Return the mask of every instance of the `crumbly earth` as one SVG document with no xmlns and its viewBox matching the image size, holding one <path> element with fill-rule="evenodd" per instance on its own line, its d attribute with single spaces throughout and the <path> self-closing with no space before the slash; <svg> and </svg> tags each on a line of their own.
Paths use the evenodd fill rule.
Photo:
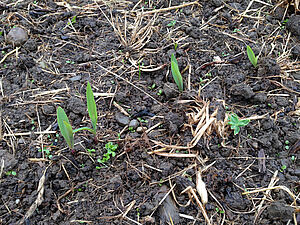
<svg viewBox="0 0 300 225">
<path fill-rule="evenodd" d="M 300 70 L 299 16 L 294 7 L 272 1 L 229 0 L 225 1 L 215 0 L 185 3 L 179 0 L 137 1 L 93 1 L 89 0 L 71 1 L 10 1 L 0 2 L 0 46 L 1 52 L 0 75 L 0 116 L 0 224 L 203 224 L 207 224 L 199 205 L 185 189 L 191 186 L 199 198 L 196 188 L 196 175 L 199 170 L 208 191 L 208 202 L 204 207 L 211 224 L 293 224 L 300 223 L 299 207 L 300 175 L 299 145 L 300 133 Z M 75 148 L 70 151 L 59 131 L 56 118 L 56 110 L 59 105 L 64 109 L 74 128 L 91 126 L 86 106 L 85 94 L 87 81 L 91 83 L 96 99 L 98 115 L 97 140 L 88 132 L 80 132 L 75 134 Z M 208 121 L 217 109 L 214 123 L 191 149 L 182 149 L 177 146 L 190 146 L 197 124 L 192 122 L 191 115 L 199 112 L 206 106 L 204 121 Z M 184 91 L 180 93 L 172 77 L 170 61 L 173 52 L 176 57 L 184 82 Z M 250 122 L 235 136 L 227 123 L 231 112 L 242 118 L 251 118 Z M 116 155 L 103 164 L 99 161 L 107 151 L 104 146 L 109 142 L 118 145 Z M 245 51 L 248 44 L 258 56 L 258 64 L 255 68 L 250 62 Z M 259 190 L 272 186 L 273 190 Z M 258 191 L 254 193 L 242 194 L 246 191 Z"/>
</svg>

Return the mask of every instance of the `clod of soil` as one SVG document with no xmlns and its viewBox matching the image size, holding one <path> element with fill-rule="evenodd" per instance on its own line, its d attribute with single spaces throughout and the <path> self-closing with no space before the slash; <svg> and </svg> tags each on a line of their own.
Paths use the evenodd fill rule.
<svg viewBox="0 0 300 225">
<path fill-rule="evenodd" d="M 269 218 L 274 221 L 280 221 L 285 223 L 289 220 L 292 220 L 294 211 L 293 207 L 290 206 L 282 202 L 273 202 L 267 209 L 267 213 Z"/>
<path fill-rule="evenodd" d="M 295 36 L 300 40 L 300 15 L 292 15 L 289 19 L 287 23 L 286 24 L 287 29 Z"/>
<path fill-rule="evenodd" d="M 8 44 L 12 44 L 14 46 L 20 46 L 26 42 L 28 38 L 27 30 L 26 32 L 23 28 L 17 27 L 13 27 L 9 32 L 6 37 L 6 41 Z"/>
</svg>

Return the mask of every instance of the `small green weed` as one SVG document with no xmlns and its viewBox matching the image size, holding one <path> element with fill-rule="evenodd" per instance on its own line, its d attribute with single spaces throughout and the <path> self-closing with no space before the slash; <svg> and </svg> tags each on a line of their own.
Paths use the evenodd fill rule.
<svg viewBox="0 0 300 225">
<path fill-rule="evenodd" d="M 289 150 L 289 141 L 287 139 L 285 142 L 285 149 L 288 150 Z"/>
<path fill-rule="evenodd" d="M 96 150 L 94 149 L 86 149 L 89 155 L 92 157 L 95 155 Z"/>
<path fill-rule="evenodd" d="M 136 119 L 138 120 L 142 123 L 148 123 L 148 120 L 145 120 L 139 117 Z"/>
<path fill-rule="evenodd" d="M 222 56 L 225 57 L 229 56 L 230 54 L 231 53 L 222 52 Z"/>
<path fill-rule="evenodd" d="M 5 174 L 8 176 L 13 175 L 11 176 L 16 176 L 17 174 L 15 171 L 11 170 L 12 171 L 7 171 Z"/>
<path fill-rule="evenodd" d="M 75 64 L 75 62 L 71 60 L 66 60 L 66 63 L 69 64 Z"/>
<path fill-rule="evenodd" d="M 253 51 L 249 45 L 247 45 L 247 55 L 250 61 L 255 68 L 257 67 L 258 57 L 256 56 L 255 55 Z"/>
<path fill-rule="evenodd" d="M 157 93 L 158 96 L 161 96 L 163 92 L 162 89 L 159 89 Z"/>
<path fill-rule="evenodd" d="M 46 157 L 47 158 L 51 159 L 53 157 L 51 153 L 51 149 L 46 147 L 45 147 L 42 149 L 37 150 L 40 152 L 44 152 Z"/>
<path fill-rule="evenodd" d="M 158 185 L 161 187 L 163 184 L 164 180 L 161 178 Z"/>
<path fill-rule="evenodd" d="M 97 162 L 104 164 L 105 163 L 111 158 L 109 157 L 115 157 L 116 153 L 114 152 L 117 150 L 118 146 L 118 144 L 113 144 L 112 142 L 108 142 L 105 146 L 105 149 L 108 151 L 104 154 L 103 155 L 102 159 L 98 159 Z"/>
<path fill-rule="evenodd" d="M 69 25 L 76 23 L 76 20 L 77 16 L 75 16 L 77 15 L 73 16 L 70 22 L 68 22 L 68 26 Z"/>
<path fill-rule="evenodd" d="M 179 70 L 178 63 L 173 53 L 171 56 L 171 68 L 172 74 L 176 84 L 177 84 L 179 91 L 182 92 L 183 90 L 183 79 L 181 74 Z"/>
<path fill-rule="evenodd" d="M 151 90 L 154 90 L 156 88 L 156 84 L 154 83 L 150 86 L 147 87 Z"/>
<path fill-rule="evenodd" d="M 208 77 L 212 77 L 212 73 L 210 72 L 207 73 L 203 76 Z"/>
<path fill-rule="evenodd" d="M 226 213 L 223 211 L 225 210 L 221 210 L 218 208 L 216 208 L 216 212 L 222 214 Z"/>
<path fill-rule="evenodd" d="M 246 126 L 250 121 L 249 119 L 245 119 L 243 120 L 239 119 L 239 118 L 236 114 L 232 113 L 229 118 L 229 122 L 228 123 L 231 127 L 232 130 L 234 130 L 234 135 L 238 134 L 240 130 L 240 128 Z"/>
<path fill-rule="evenodd" d="M 279 171 L 283 173 L 287 168 L 287 166 L 286 165 L 282 165 L 280 169 L 281 170 Z"/>
<path fill-rule="evenodd" d="M 174 20 L 170 21 L 167 25 L 169 27 L 174 27 L 176 23 L 176 20 Z"/>
</svg>

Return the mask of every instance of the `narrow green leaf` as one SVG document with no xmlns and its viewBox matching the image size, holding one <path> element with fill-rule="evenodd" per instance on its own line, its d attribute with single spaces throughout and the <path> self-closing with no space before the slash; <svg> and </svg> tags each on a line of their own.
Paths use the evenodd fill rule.
<svg viewBox="0 0 300 225">
<path fill-rule="evenodd" d="M 64 125 L 65 125 L 65 129 L 67 132 L 66 131 L 67 137 L 67 139 L 66 140 L 69 146 L 71 146 L 71 149 L 75 148 L 74 147 L 74 139 L 72 127 L 67 121 L 63 121 Z"/>
<path fill-rule="evenodd" d="M 62 108 L 60 107 L 58 107 L 57 112 L 57 119 L 58 125 L 62 135 L 67 143 L 70 149 L 73 149 L 74 147 L 74 141 L 72 127 L 66 114 Z"/>
<path fill-rule="evenodd" d="M 172 74 L 176 84 L 177 84 L 179 91 L 183 92 L 183 81 L 182 76 L 179 70 L 178 63 L 174 55 L 175 54 L 172 54 L 171 59 L 171 68 Z"/>
<path fill-rule="evenodd" d="M 257 65 L 257 61 L 258 59 L 255 55 L 253 51 L 249 45 L 247 45 L 247 54 L 250 61 L 255 68 Z"/>
<path fill-rule="evenodd" d="M 97 112 L 96 105 L 92 89 L 90 83 L 88 82 L 87 86 L 86 95 L 87 101 L 87 105 L 89 116 L 91 120 L 94 131 L 96 132 L 97 126 Z"/>
<path fill-rule="evenodd" d="M 88 127 L 80 127 L 82 128 L 75 129 L 73 130 L 73 134 L 80 131 L 86 130 L 94 134 L 96 134 L 95 130 Z"/>
</svg>

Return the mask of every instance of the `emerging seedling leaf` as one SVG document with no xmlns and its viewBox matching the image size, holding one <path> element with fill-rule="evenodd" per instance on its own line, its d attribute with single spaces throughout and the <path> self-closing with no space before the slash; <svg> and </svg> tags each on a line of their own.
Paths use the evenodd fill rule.
<svg viewBox="0 0 300 225">
<path fill-rule="evenodd" d="M 229 118 L 229 122 L 228 123 L 230 126 L 233 131 L 234 129 L 234 135 L 238 134 L 240 130 L 240 127 L 246 126 L 250 121 L 249 119 L 240 120 L 236 114 L 232 113 Z"/>
<path fill-rule="evenodd" d="M 72 127 L 66 114 L 62 108 L 60 107 L 58 107 L 57 112 L 57 119 L 58 125 L 62 135 L 67 143 L 70 149 L 73 149 L 74 147 L 74 140 Z"/>
<path fill-rule="evenodd" d="M 253 51 L 249 45 L 247 45 L 247 54 L 250 61 L 254 67 L 257 67 L 257 60 L 258 62 L 257 55 L 256 57 Z"/>
<path fill-rule="evenodd" d="M 182 92 L 183 90 L 183 81 L 182 76 L 179 70 L 178 63 L 174 55 L 175 54 L 172 54 L 171 59 L 171 68 L 172 74 L 176 84 L 177 84 L 179 91 Z"/>
<path fill-rule="evenodd" d="M 87 101 L 87 105 L 89 116 L 91 120 L 93 128 L 94 134 L 96 134 L 97 124 L 97 112 L 96 105 L 92 89 L 90 83 L 88 82 L 87 86 L 86 95 Z"/>
</svg>

